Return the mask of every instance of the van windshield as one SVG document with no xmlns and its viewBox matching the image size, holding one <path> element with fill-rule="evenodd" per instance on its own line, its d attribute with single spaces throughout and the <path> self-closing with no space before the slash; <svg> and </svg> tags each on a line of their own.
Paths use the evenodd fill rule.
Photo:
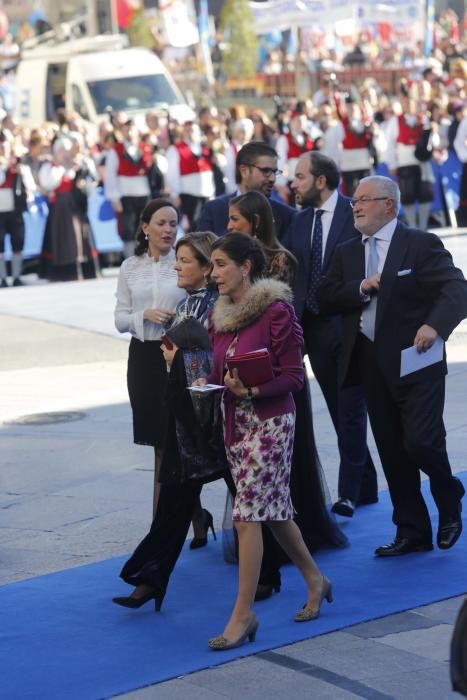
<svg viewBox="0 0 467 700">
<path fill-rule="evenodd" d="M 91 81 L 87 83 L 97 114 L 103 114 L 109 106 L 114 111 L 139 110 L 151 109 L 158 105 L 166 104 L 170 106 L 181 103 L 182 99 L 175 91 L 164 74 L 136 76 L 105 80 Z"/>
</svg>

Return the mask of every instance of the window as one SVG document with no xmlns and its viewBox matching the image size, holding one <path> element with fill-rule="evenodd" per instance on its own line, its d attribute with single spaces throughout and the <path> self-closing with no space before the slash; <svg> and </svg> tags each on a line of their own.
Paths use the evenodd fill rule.
<svg viewBox="0 0 467 700">
<path fill-rule="evenodd" d="M 148 110 L 158 106 L 169 106 L 180 103 L 181 99 L 174 90 L 164 74 L 136 76 L 87 82 L 97 114 L 102 114 L 106 112 L 107 108 L 111 107 L 113 111 L 142 110 Z"/>
</svg>

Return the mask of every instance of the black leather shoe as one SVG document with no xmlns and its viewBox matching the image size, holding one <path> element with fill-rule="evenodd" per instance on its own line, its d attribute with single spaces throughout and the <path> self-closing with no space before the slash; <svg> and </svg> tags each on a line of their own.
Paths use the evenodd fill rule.
<svg viewBox="0 0 467 700">
<path fill-rule="evenodd" d="M 457 513 L 453 516 L 441 519 L 440 518 L 437 536 L 437 543 L 439 548 L 444 549 L 449 549 L 457 542 L 462 532 L 463 527 L 461 515 L 462 509 L 462 504 L 461 500 L 465 494 L 465 488 L 460 480 L 456 478 L 456 485 L 459 499 L 458 504 Z"/>
<path fill-rule="evenodd" d="M 7 281 L 6 279 L 2 279 L 0 283 L 0 288 L 7 288 L 9 286 Z"/>
<path fill-rule="evenodd" d="M 352 517 L 354 513 L 355 509 L 355 503 L 351 499 L 341 498 L 332 505 L 331 512 L 346 517 Z"/>
<path fill-rule="evenodd" d="M 443 522 L 440 522 L 437 535 L 437 543 L 439 548 L 444 549 L 449 549 L 457 542 L 462 532 L 463 526 L 460 514 L 457 519 L 447 520 Z"/>
<path fill-rule="evenodd" d="M 381 557 L 397 556 L 415 552 L 433 551 L 433 545 L 431 542 L 427 542 L 420 540 L 412 540 L 408 538 L 396 537 L 392 543 L 378 547 L 375 551 L 375 555 Z"/>
</svg>

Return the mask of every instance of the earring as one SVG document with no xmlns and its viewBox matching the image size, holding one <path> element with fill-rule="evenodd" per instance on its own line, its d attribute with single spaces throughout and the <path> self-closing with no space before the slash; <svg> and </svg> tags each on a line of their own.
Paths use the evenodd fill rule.
<svg viewBox="0 0 467 700">
<path fill-rule="evenodd" d="M 145 233 L 144 236 L 145 240 L 147 241 L 149 240 L 148 236 L 149 235 Z"/>
</svg>

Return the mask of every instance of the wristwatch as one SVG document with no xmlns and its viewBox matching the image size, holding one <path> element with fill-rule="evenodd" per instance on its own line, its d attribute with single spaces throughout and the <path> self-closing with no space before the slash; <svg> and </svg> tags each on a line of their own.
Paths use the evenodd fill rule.
<svg viewBox="0 0 467 700">
<path fill-rule="evenodd" d="M 251 400 L 253 397 L 253 392 L 252 387 L 247 387 L 247 398 Z"/>
</svg>

